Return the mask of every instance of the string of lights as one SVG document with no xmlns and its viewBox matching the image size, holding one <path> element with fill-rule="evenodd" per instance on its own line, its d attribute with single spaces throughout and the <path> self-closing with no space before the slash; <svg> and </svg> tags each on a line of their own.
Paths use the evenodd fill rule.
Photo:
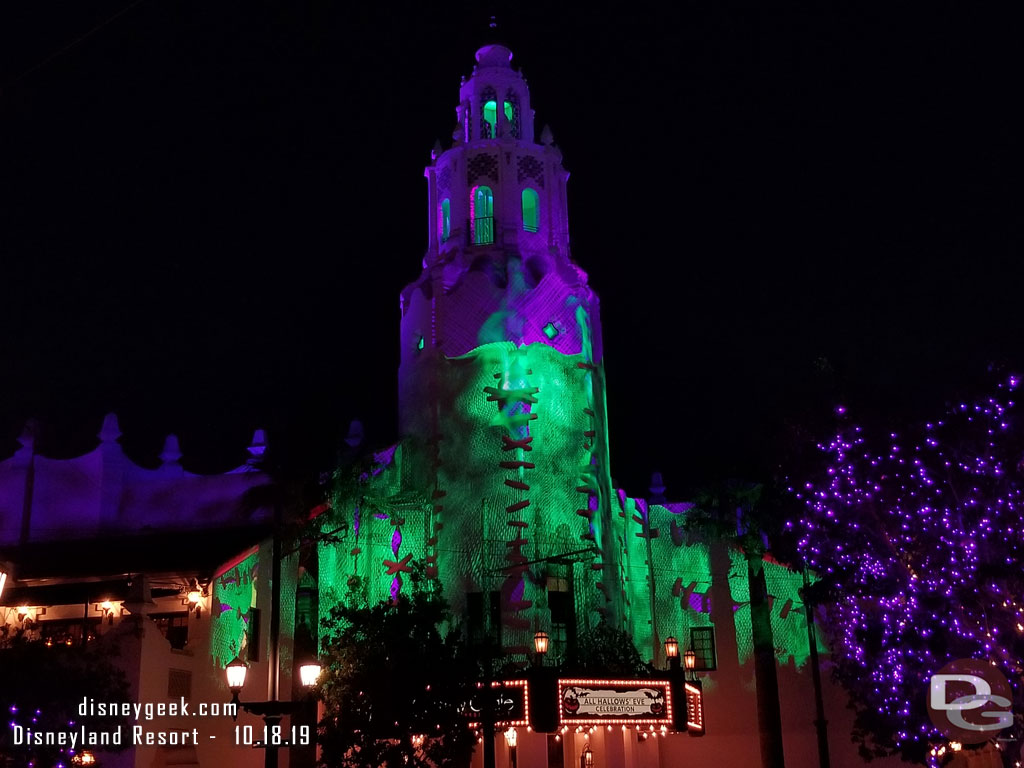
<svg viewBox="0 0 1024 768">
<path fill-rule="evenodd" d="M 1011 679 L 1018 708 L 1022 700 L 1021 677 L 1024 672 L 1024 536 L 1024 432 L 1013 397 L 1021 380 L 1009 375 L 987 397 L 953 406 L 944 417 L 903 434 L 891 432 L 878 442 L 859 426 L 844 424 L 829 441 L 818 446 L 827 463 L 820 477 L 790 484 L 789 491 L 802 502 L 800 518 L 788 522 L 809 565 L 835 588 L 829 621 L 841 670 L 858 671 L 862 681 L 853 692 L 855 701 L 877 709 L 878 722 L 891 723 L 892 733 L 876 734 L 875 741 L 909 755 L 936 755 L 931 746 L 943 740 L 927 718 L 926 699 L 930 676 L 954 658 L 982 659 L 1001 669 Z M 837 407 L 836 414 L 845 421 L 846 408 Z"/>
</svg>

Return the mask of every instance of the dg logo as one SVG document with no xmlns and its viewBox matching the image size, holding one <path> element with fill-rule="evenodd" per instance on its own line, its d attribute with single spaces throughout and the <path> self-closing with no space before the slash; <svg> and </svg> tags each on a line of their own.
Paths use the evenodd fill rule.
<svg viewBox="0 0 1024 768">
<path fill-rule="evenodd" d="M 929 714 L 935 727 L 952 741 L 970 745 L 988 741 L 1013 723 L 1011 686 L 998 669 L 986 662 L 972 658 L 952 661 L 931 677 L 927 702 Z"/>
</svg>

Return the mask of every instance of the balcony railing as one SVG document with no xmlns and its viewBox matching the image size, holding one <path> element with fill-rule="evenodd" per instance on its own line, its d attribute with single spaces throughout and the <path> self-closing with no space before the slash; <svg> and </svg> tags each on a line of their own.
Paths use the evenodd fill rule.
<svg viewBox="0 0 1024 768">
<path fill-rule="evenodd" d="M 475 245 L 493 244 L 494 240 L 494 224 L 493 217 L 489 216 L 487 217 L 478 217 L 472 220 L 469 227 L 470 244 Z"/>
</svg>

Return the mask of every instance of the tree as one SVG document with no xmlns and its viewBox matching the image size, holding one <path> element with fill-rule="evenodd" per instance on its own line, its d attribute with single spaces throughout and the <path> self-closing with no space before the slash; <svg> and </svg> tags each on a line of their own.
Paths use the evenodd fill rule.
<svg viewBox="0 0 1024 768">
<path fill-rule="evenodd" d="M 93 639 L 87 645 L 46 642 L 39 639 L 28 639 L 29 631 L 10 632 L 6 626 L 0 640 L 0 708 L 6 721 L 0 732 L 0 764 L 21 767 L 49 768 L 60 763 L 68 764 L 68 749 L 52 745 L 14 745 L 14 726 L 42 733 L 68 732 L 83 725 L 90 732 L 110 733 L 128 724 L 125 718 L 99 718 L 79 715 L 79 707 L 86 698 L 99 702 L 130 702 L 127 678 L 117 664 L 117 639 L 108 635 Z M 130 745 L 130 740 L 122 737 L 122 745 L 103 747 L 117 751 Z"/>
<path fill-rule="evenodd" d="M 479 676 L 479 668 L 464 647 L 458 632 L 451 628 L 450 614 L 435 582 L 414 575 L 411 593 L 370 607 L 360 604 L 358 584 L 352 585 L 352 600 L 335 608 L 326 622 L 322 657 L 326 667 L 319 687 L 327 713 L 319 726 L 323 765 L 345 768 L 373 768 L 407 766 L 461 766 L 467 764 L 476 742 L 460 703 L 467 701 Z"/>
<path fill-rule="evenodd" d="M 838 665 L 838 676 L 849 692 L 857 715 L 855 737 L 865 758 L 896 753 L 913 762 L 933 761 L 932 746 L 944 740 L 928 719 L 926 700 L 929 678 L 951 660 L 963 658 L 987 659 L 1011 678 L 1018 713 L 1024 703 L 1020 681 L 1024 668 L 1024 540 L 1021 533 L 1024 508 L 1024 421 L 1013 398 L 1020 381 L 1012 376 L 1002 381 L 991 395 L 952 406 L 944 416 L 901 433 L 888 430 L 881 436 L 870 436 L 858 426 L 842 425 L 830 440 L 820 445 L 821 467 L 793 479 L 790 490 L 802 503 L 802 513 L 787 525 L 799 534 L 798 544 L 807 561 L 822 577 L 815 602 L 827 608 L 826 627 Z M 1002 743 L 1004 754 L 1016 753 L 1019 746 Z"/>
<path fill-rule="evenodd" d="M 724 542 L 742 551 L 746 560 L 749 591 L 761 761 L 763 768 L 784 768 L 784 756 L 778 682 L 770 606 L 763 565 L 769 542 L 778 542 L 780 547 L 789 538 L 780 531 L 778 498 L 773 489 L 760 484 L 727 481 L 717 488 L 700 493 L 688 515 L 684 528 L 691 534 L 710 542 Z"/>
</svg>

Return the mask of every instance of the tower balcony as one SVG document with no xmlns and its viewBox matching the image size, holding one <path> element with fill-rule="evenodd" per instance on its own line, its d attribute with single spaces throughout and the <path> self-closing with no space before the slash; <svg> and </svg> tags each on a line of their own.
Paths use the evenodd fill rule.
<svg viewBox="0 0 1024 768">
<path fill-rule="evenodd" d="M 478 217 L 469 221 L 467 225 L 468 245 L 489 245 L 495 243 L 495 225 L 493 216 L 487 216 L 485 217 Z"/>
</svg>

